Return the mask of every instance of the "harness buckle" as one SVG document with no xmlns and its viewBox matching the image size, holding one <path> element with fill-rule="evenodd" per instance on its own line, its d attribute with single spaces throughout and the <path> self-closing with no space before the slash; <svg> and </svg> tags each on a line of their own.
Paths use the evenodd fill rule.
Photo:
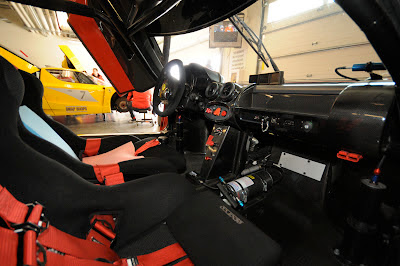
<svg viewBox="0 0 400 266">
<path fill-rule="evenodd" d="M 114 230 L 111 224 L 105 220 L 98 219 L 96 218 L 91 224 L 90 230 L 93 230 L 100 234 L 107 239 L 112 243 L 115 238 L 115 235 Z"/>
<path fill-rule="evenodd" d="M 47 262 L 47 258 L 46 249 L 37 241 L 36 240 L 36 244 L 38 248 L 37 253 L 36 251 L 37 262 L 39 266 L 45 266 Z M 40 256 L 41 253 L 43 255 L 43 259 L 41 262 L 39 257 Z"/>
<path fill-rule="evenodd" d="M 14 229 L 15 234 L 16 233 L 21 233 L 32 230 L 39 234 L 41 233 L 49 227 L 50 223 L 48 219 L 46 217 L 42 211 L 40 218 L 37 225 L 31 222 L 26 222 L 18 224 L 11 224 L 11 225 Z M 29 209 L 27 216 L 28 218 L 31 213 L 33 209 L 36 205 L 41 205 L 44 210 L 44 206 L 37 202 L 34 203 L 29 203 L 25 205 L 30 208 Z"/>
</svg>

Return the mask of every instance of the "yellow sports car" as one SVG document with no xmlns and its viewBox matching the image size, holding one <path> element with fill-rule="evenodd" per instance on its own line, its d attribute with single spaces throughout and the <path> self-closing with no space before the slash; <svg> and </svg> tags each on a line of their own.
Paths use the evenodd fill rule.
<svg viewBox="0 0 400 266">
<path fill-rule="evenodd" d="M 94 114 L 101 113 L 110 113 L 112 108 L 122 112 L 126 111 L 126 97 L 119 97 L 114 88 L 105 82 L 74 69 L 60 68 L 42 68 L 40 69 L 9 51 L 0 46 L 0 55 L 4 57 L 16 67 L 27 72 L 36 74 L 40 79 L 44 87 L 43 106 L 45 113 L 52 116 L 69 115 Z"/>
</svg>

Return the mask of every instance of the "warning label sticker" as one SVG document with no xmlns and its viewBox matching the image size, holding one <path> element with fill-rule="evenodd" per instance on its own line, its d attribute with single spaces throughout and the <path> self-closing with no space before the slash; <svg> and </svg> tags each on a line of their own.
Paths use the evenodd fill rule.
<svg viewBox="0 0 400 266">
<path fill-rule="evenodd" d="M 244 188 L 248 187 L 254 184 L 253 180 L 246 176 L 241 178 L 240 178 L 235 181 L 238 183 Z"/>
</svg>

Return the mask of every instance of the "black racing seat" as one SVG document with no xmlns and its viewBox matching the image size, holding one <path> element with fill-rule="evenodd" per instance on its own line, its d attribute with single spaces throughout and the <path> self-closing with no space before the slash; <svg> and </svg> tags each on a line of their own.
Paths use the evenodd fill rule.
<svg viewBox="0 0 400 266">
<path fill-rule="evenodd" d="M 124 175 L 125 180 L 131 180 L 136 178 L 159 173 L 168 172 L 175 172 L 182 173 L 186 168 L 186 164 L 184 156 L 169 146 L 163 144 L 150 148 L 141 153 L 146 158 L 126 161 L 118 163 L 120 170 Z M 86 139 L 80 137 L 61 124 L 48 117 L 44 112 L 42 108 L 43 84 L 33 75 L 20 70 L 20 73 L 23 78 L 26 88 L 23 100 L 21 105 L 30 109 L 48 125 L 71 147 L 73 155 L 76 157 L 85 149 L 86 143 Z M 18 126 L 20 136 L 26 143 L 41 153 L 52 158 L 65 165 L 78 174 L 89 180 L 96 180 L 96 176 L 95 171 L 92 166 L 81 162 L 60 148 L 30 132 L 23 123 L 19 123 Z M 99 150 L 99 154 L 109 151 L 131 141 L 137 150 L 153 138 L 140 140 L 133 136 L 116 136 L 110 137 L 102 138 Z"/>
<path fill-rule="evenodd" d="M 19 122 L 18 111 L 24 92 L 24 82 L 17 70 L 9 63 L 0 56 L 0 89 L 1 93 L 0 104 L 1 111 L 0 122 L 2 126 L 0 130 L 0 166 L 2 170 L 0 184 L 8 189 L 19 201 L 27 203 L 37 201 L 46 206 L 46 215 L 54 226 L 65 232 L 84 239 L 90 226 L 89 221 L 92 214 L 112 214 L 117 217 L 116 224 L 116 237 L 112 248 L 122 257 L 142 254 L 154 251 L 166 246 L 173 240 L 181 245 L 195 265 L 274 265 L 279 261 L 280 249 L 278 245 L 261 231 L 222 202 L 217 196 L 210 192 L 196 194 L 191 184 L 177 174 L 159 174 L 113 186 L 99 186 L 86 181 L 68 168 L 54 160 L 36 151 L 22 141 L 18 134 L 17 126 Z"/>
</svg>

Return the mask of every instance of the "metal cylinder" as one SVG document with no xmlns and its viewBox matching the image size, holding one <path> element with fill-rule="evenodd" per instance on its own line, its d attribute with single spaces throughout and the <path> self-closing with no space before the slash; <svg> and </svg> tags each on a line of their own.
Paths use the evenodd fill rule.
<svg viewBox="0 0 400 266">
<path fill-rule="evenodd" d="M 229 182 L 227 185 L 228 190 L 240 200 L 244 203 L 248 202 L 248 200 L 257 196 L 263 192 L 266 192 L 273 183 L 272 176 L 266 171 L 260 171 L 253 174 L 245 176 Z"/>
<path fill-rule="evenodd" d="M 256 166 L 252 166 L 243 170 L 241 173 L 242 176 L 245 176 L 249 174 L 253 173 L 260 170 L 263 167 L 260 165 L 254 165 Z"/>
</svg>

